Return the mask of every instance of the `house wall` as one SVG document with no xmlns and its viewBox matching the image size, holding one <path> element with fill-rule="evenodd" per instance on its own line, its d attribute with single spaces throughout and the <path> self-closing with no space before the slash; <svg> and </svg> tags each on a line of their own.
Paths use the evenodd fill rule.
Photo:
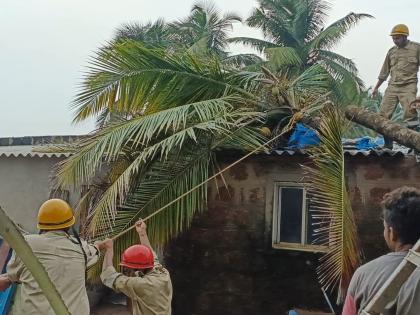
<svg viewBox="0 0 420 315">
<path fill-rule="evenodd" d="M 0 205 L 16 223 L 20 224 L 27 231 L 32 232 L 36 232 L 36 218 L 39 207 L 50 195 L 50 177 L 54 164 L 60 161 L 60 158 L 37 157 L 0 157 Z M 70 201 L 73 205 L 76 202 L 74 194 L 70 196 Z"/>
<path fill-rule="evenodd" d="M 380 202 L 384 194 L 394 189 L 405 185 L 420 188 L 420 163 L 416 163 L 415 158 L 411 156 L 397 158 L 395 157 L 361 157 L 348 159 L 346 169 L 348 180 L 347 179 L 348 188 L 354 212 L 361 244 L 366 262 L 382 254 L 387 250 L 382 236 L 383 232 L 383 225 L 381 219 L 381 211 Z"/>
<path fill-rule="evenodd" d="M 315 271 L 318 255 L 313 253 L 281 250 L 271 248 L 271 226 L 274 185 L 275 181 L 301 181 L 302 173 L 299 165 L 304 159 L 288 158 L 267 158 L 241 163 L 224 175 L 230 189 L 225 189 L 219 180 L 219 189 L 214 185 L 209 189 L 209 209 L 195 218 L 192 228 L 170 245 L 166 252 L 165 262 L 171 271 L 174 285 L 174 314 L 282 314 L 292 307 L 308 305 L 325 309 L 326 304 L 316 279 Z"/>
<path fill-rule="evenodd" d="M 227 314 L 284 314 L 293 307 L 298 307 L 322 310 L 328 309 L 316 278 L 316 267 L 320 254 L 288 250 L 273 249 L 271 245 L 273 198 L 275 181 L 302 181 L 303 176 L 300 164 L 308 162 L 301 156 L 261 156 L 239 164 L 224 175 L 228 188 L 227 190 L 219 180 L 218 187 L 212 185 L 209 192 L 209 210 L 196 216 L 191 229 L 180 236 L 167 247 L 165 254 L 165 262 L 172 275 L 174 290 L 174 314 Z M 367 260 L 378 256 L 386 251 L 382 237 L 382 227 L 379 202 L 384 193 L 402 185 L 417 185 L 420 175 L 420 166 L 416 164 L 413 158 L 379 157 L 349 157 L 346 170 L 350 196 L 354 210 L 364 255 Z M 226 158 L 226 165 L 230 162 Z"/>
</svg>

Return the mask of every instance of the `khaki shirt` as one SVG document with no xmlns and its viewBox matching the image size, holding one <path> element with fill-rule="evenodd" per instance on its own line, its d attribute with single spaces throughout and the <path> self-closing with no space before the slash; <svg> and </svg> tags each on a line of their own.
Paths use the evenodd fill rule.
<svg viewBox="0 0 420 315">
<path fill-rule="evenodd" d="M 390 74 L 389 84 L 399 86 L 418 82 L 417 74 L 420 64 L 420 44 L 412 41 L 408 41 L 407 46 L 400 48 L 395 46 L 390 49 L 387 54 L 378 79 L 385 81 Z"/>
<path fill-rule="evenodd" d="M 133 315 L 171 315 L 172 285 L 169 273 L 166 269 L 156 262 L 153 270 L 145 275 L 138 275 L 134 277 L 129 277 L 117 272 L 114 267 L 111 266 L 107 268 L 102 272 L 101 277 L 103 283 L 110 288 L 123 293 L 132 299 Z"/>
<path fill-rule="evenodd" d="M 62 231 L 54 231 L 36 235 L 28 235 L 24 237 L 41 263 L 45 268 L 50 278 L 56 287 L 68 309 L 72 315 L 88 315 L 90 310 L 85 284 L 85 260 L 80 246 L 75 239 Z M 20 259 L 20 257 L 13 255 L 7 266 L 7 274 L 11 281 L 21 283 L 20 299 L 14 303 L 13 314 L 32 315 L 55 315 L 49 303 L 43 294 L 36 281 Z M 88 265 L 95 264 L 99 257 L 99 251 L 93 246 L 82 240 L 82 244 L 87 257 L 87 261 Z"/>
</svg>

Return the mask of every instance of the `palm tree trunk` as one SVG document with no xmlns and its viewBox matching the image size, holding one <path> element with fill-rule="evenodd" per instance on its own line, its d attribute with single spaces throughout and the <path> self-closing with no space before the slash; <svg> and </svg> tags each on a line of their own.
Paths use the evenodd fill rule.
<svg viewBox="0 0 420 315">
<path fill-rule="evenodd" d="M 356 106 L 348 106 L 345 111 L 346 118 L 365 127 L 369 128 L 381 134 L 386 137 L 388 137 L 401 144 L 407 147 L 420 151 L 420 133 L 404 127 L 397 123 L 391 121 L 383 117 L 378 114 Z"/>
</svg>

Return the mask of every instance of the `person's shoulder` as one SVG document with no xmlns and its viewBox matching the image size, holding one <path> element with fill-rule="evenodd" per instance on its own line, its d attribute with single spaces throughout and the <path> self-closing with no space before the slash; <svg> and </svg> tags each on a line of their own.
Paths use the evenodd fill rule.
<svg viewBox="0 0 420 315">
<path fill-rule="evenodd" d="M 41 241 L 45 239 L 42 234 L 26 234 L 28 235 L 24 235 L 24 239 L 29 243 L 34 242 Z"/>
<path fill-rule="evenodd" d="M 392 47 L 388 49 L 388 54 L 390 54 L 396 51 L 397 50 L 397 46 L 393 45 L 395 46 L 392 46 Z"/>
<path fill-rule="evenodd" d="M 420 46 L 420 43 L 415 41 L 409 40 L 408 43 L 409 45 Z"/>
<path fill-rule="evenodd" d="M 390 260 L 390 256 L 389 254 L 385 254 L 364 264 L 357 269 L 357 272 L 361 274 L 368 273 L 372 272 L 372 270 L 380 268 Z"/>
<path fill-rule="evenodd" d="M 144 278 L 151 279 L 155 278 L 156 279 L 162 279 L 160 280 L 166 279 L 170 279 L 170 274 L 168 270 L 161 265 L 159 264 L 157 264 L 149 273 L 144 276 Z"/>
</svg>

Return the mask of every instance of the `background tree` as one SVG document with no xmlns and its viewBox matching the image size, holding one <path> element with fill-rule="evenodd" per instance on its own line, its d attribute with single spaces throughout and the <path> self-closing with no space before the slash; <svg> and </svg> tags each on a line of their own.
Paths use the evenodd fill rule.
<svg viewBox="0 0 420 315">
<path fill-rule="evenodd" d="M 242 43 L 251 46 L 259 52 L 264 54 L 268 61 L 268 66 L 275 71 L 282 70 L 300 72 L 315 64 L 321 65 L 331 76 L 331 86 L 338 101 L 348 103 L 353 101 L 363 87 L 363 82 L 358 76 L 358 72 L 356 66 L 352 60 L 334 52 L 332 50 L 356 23 L 363 19 L 373 17 L 368 14 L 351 13 L 327 26 L 325 24 L 330 7 L 326 1 L 318 0 L 258 0 L 259 6 L 253 10 L 252 14 L 246 21 L 249 26 L 261 29 L 264 36 L 263 40 L 254 38 L 242 37 L 231 38 L 230 42 Z"/>
</svg>

